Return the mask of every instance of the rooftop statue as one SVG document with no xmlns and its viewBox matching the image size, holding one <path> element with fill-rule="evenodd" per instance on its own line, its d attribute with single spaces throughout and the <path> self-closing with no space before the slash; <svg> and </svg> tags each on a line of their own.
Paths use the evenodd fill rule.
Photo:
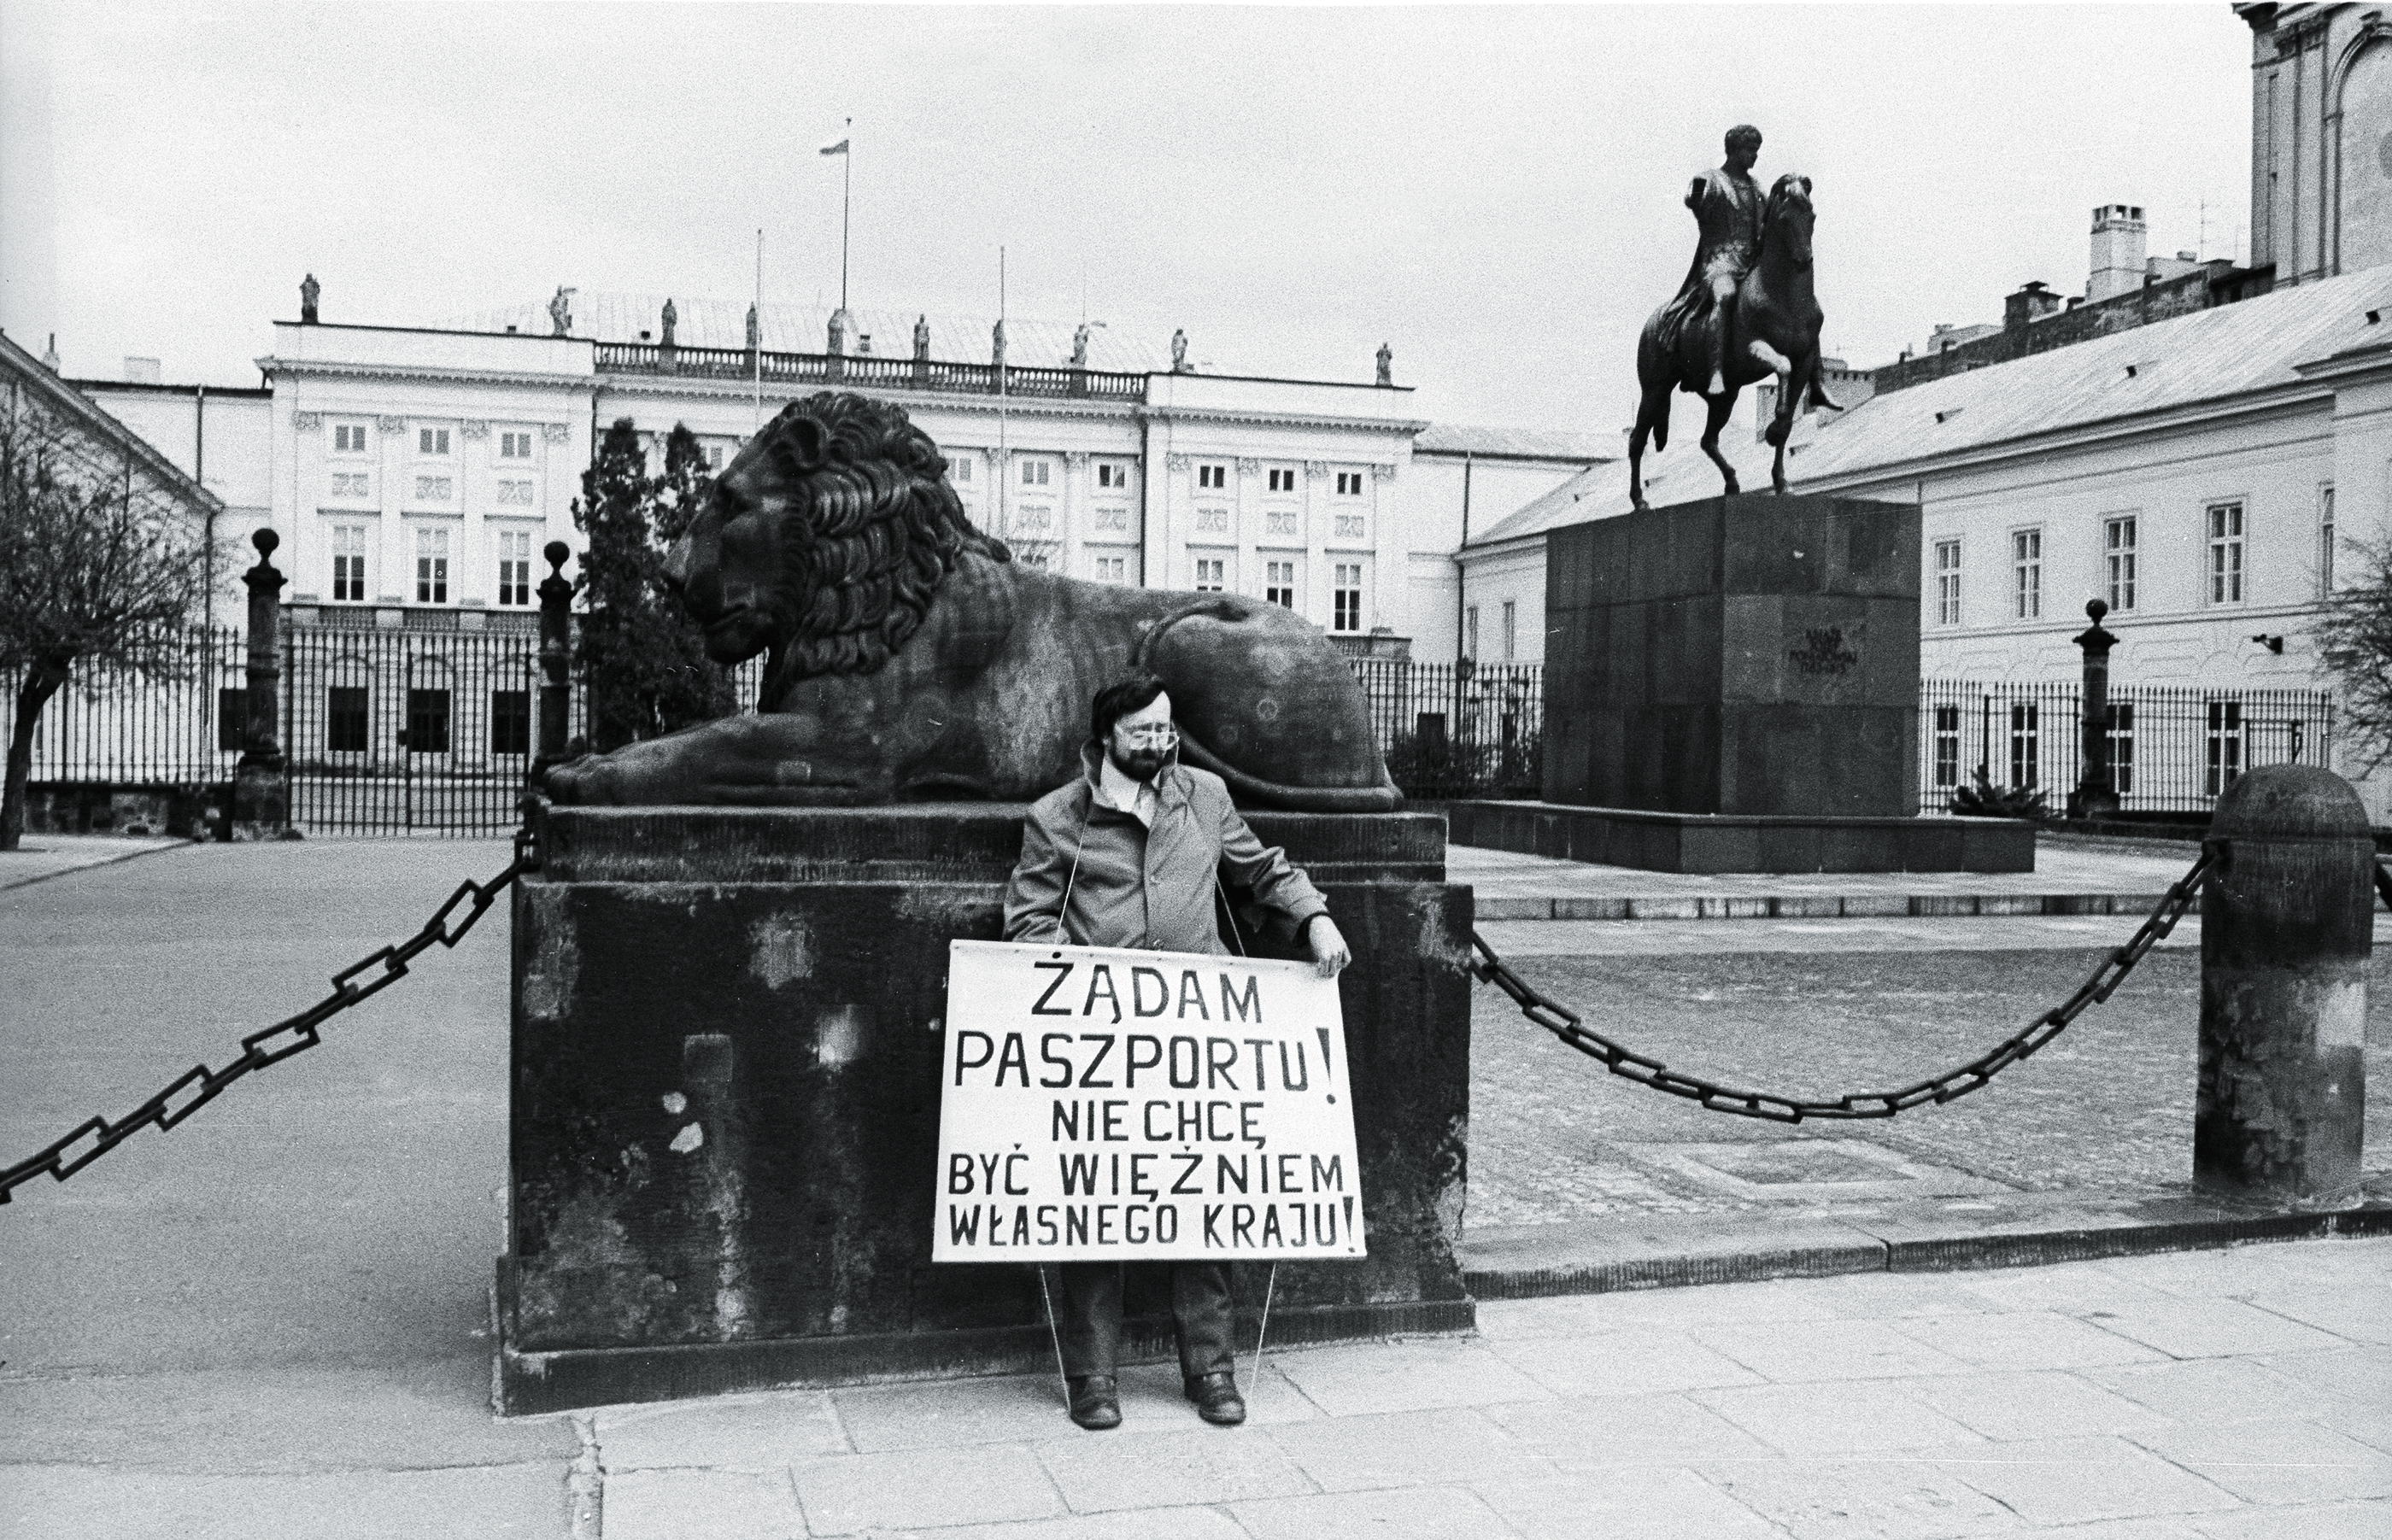
<svg viewBox="0 0 2392 1540">
<path fill-rule="evenodd" d="M 573 320 L 570 308 L 570 299 L 578 290 L 561 285 L 548 304 L 548 312 L 552 320 L 552 335 L 563 337 L 570 334 Z"/>
<path fill-rule="evenodd" d="M 1383 386 L 1393 386 L 1392 370 L 1393 354 L 1391 345 L 1384 341 L 1376 354 L 1376 384 Z"/>
<path fill-rule="evenodd" d="M 320 286 L 310 272 L 305 275 L 300 290 L 302 302 L 301 310 L 301 324 L 317 324 L 318 320 L 318 300 Z"/>
<path fill-rule="evenodd" d="M 913 356 L 918 360 L 926 360 L 930 357 L 930 333 L 925 314 L 918 317 L 913 331 Z"/>
<path fill-rule="evenodd" d="M 1070 367 L 1076 369 L 1085 369 L 1086 365 L 1091 329 L 1087 322 L 1082 321 L 1073 332 L 1072 348 L 1070 359 Z"/>
<path fill-rule="evenodd" d="M 1184 329 L 1176 329 L 1171 343 L 1171 368 L 1174 374 L 1193 372 L 1187 360 L 1188 339 Z"/>
<path fill-rule="evenodd" d="M 1031 800 L 1081 774 L 1079 754 L 1093 693 L 1135 665 L 1167 679 L 1188 762 L 1220 775 L 1244 804 L 1324 811 L 1384 811 L 1401 802 L 1380 757 L 1360 687 L 1321 632 L 1280 606 L 1234 596 L 1098 585 L 1025 566 L 971 524 L 946 476 L 947 462 L 901 407 L 828 391 L 790 404 L 719 472 L 666 567 L 717 663 L 768 657 L 757 715 L 728 718 L 550 769 L 545 784 L 558 801 L 616 804 L 852 805 L 955 798 Z"/>
<path fill-rule="evenodd" d="M 1640 464 L 1648 437 L 1658 452 L 1667 446 L 1672 389 L 1703 397 L 1709 409 L 1700 446 L 1721 470 L 1728 494 L 1741 490 L 1735 471 L 1717 447 L 1719 436 L 1743 387 L 1773 375 L 1777 379 L 1776 412 L 1764 436 L 1774 448 L 1773 488 L 1786 492 L 1785 446 L 1800 396 L 1832 408 L 1819 381 L 1822 315 L 1814 292 L 1812 181 L 1790 171 L 1777 178 L 1764 201 L 1750 175 L 1762 143 L 1759 129 L 1742 124 L 1727 132 L 1723 164 L 1694 178 L 1684 201 L 1697 219 L 1699 244 L 1678 294 L 1649 317 L 1640 336 L 1636 361 L 1642 400 L 1630 444 L 1631 490 L 1635 508 L 1644 510 Z"/>
<path fill-rule="evenodd" d="M 661 346 L 670 349 L 676 347 L 677 310 L 673 300 L 670 297 L 665 301 L 661 313 Z"/>
</svg>

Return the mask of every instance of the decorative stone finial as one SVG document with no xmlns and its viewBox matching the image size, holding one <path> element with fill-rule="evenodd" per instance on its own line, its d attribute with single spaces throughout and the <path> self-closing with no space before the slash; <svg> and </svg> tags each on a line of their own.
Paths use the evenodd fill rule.
<svg viewBox="0 0 2392 1540">
<path fill-rule="evenodd" d="M 318 300 L 320 286 L 310 272 L 304 277 L 300 289 L 301 302 L 301 324 L 317 324 L 318 320 Z"/>
<path fill-rule="evenodd" d="M 993 365 L 1000 369 L 1006 366 L 1007 344 L 1006 323 L 1001 318 L 994 325 L 993 330 Z"/>
<path fill-rule="evenodd" d="M 253 534 L 252 542 L 259 553 L 261 561 L 268 561 L 279 546 L 280 541 L 278 533 L 270 527 L 261 527 Z"/>
<path fill-rule="evenodd" d="M 561 566 L 570 556 L 569 547 L 561 540 L 552 540 L 544 546 L 542 554 L 552 568 L 552 575 L 561 576 Z"/>
<path fill-rule="evenodd" d="M 2098 627 L 2109 612 L 2110 607 L 2104 600 L 2098 598 L 2088 601 L 2085 608 L 2089 619 Z"/>
<path fill-rule="evenodd" d="M 52 374 L 58 374 L 60 369 L 60 359 L 56 347 L 56 332 L 48 333 L 48 339 L 45 353 L 42 356 L 42 363 Z"/>
</svg>

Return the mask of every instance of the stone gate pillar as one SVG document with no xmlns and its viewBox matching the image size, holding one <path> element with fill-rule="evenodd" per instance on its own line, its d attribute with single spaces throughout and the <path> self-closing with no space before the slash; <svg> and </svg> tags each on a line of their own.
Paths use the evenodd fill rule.
<svg viewBox="0 0 2392 1540">
<path fill-rule="evenodd" d="M 280 649 L 280 595 L 287 578 L 270 563 L 280 538 L 272 528 L 260 528 L 251 537 L 260 561 L 242 576 L 249 595 L 243 752 L 235 768 L 232 835 L 238 840 L 291 837 L 288 765 L 279 740 Z"/>
</svg>

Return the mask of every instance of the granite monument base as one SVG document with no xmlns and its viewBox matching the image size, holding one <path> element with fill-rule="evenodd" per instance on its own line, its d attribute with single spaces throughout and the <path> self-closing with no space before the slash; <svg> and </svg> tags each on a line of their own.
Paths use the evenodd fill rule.
<svg viewBox="0 0 2392 1540">
<path fill-rule="evenodd" d="M 1685 874 L 1911 872 L 2033 873 L 2036 827 L 2030 822 L 1996 819 L 1710 815 L 1565 806 L 1545 802 L 1467 801 L 1448 806 L 1451 843 L 1578 861 Z"/>
<path fill-rule="evenodd" d="M 835 809 L 554 809 L 538 818 L 543 867 L 514 888 L 510 1236 L 495 1292 L 498 1400 L 510 1414 L 754 1388 L 1052 1366 L 1037 1275 L 1031 1266 L 930 1263 L 947 942 L 999 936 L 1002 886 L 1018 854 L 1022 809 L 984 805 Z M 1468 1111 L 1471 890 L 1444 881 L 1444 823 L 1433 815 L 1254 815 L 1250 821 L 1320 886 L 1356 956 L 1341 980 L 1370 1255 L 1279 1267 L 1269 1336 L 1278 1344 L 1470 1328 L 1475 1318 L 1459 1262 Z M 1161 1270 L 1131 1267 L 1125 1355 L 1168 1356 L 1171 1336 Z M 1251 1350 L 1266 1268 L 1238 1268 L 1241 1352 Z"/>
</svg>

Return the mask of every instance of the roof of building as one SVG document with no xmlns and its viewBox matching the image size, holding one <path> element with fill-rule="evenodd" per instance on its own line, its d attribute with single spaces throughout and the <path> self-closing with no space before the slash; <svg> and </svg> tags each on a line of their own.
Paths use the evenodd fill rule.
<svg viewBox="0 0 2392 1540">
<path fill-rule="evenodd" d="M 2392 264 L 2186 315 L 1877 395 L 1827 425 L 1789 461 L 1789 475 L 1807 483 L 2184 407 L 2299 382 L 2297 367 L 2387 333 L 2368 317 L 2392 308 Z"/>
<path fill-rule="evenodd" d="M 51 406 L 115 454 L 136 460 L 170 495 L 202 508 L 222 511 L 222 499 L 198 484 L 134 431 L 53 372 L 46 365 L 0 332 L 0 374 Z"/>
<path fill-rule="evenodd" d="M 1477 458 L 1557 460 L 1591 464 L 1620 458 L 1621 446 L 1616 435 L 1558 431 L 1436 423 L 1422 431 L 1413 441 L 1414 454 L 1468 455 Z"/>
<path fill-rule="evenodd" d="M 852 351 L 868 335 L 874 356 L 910 357 L 916 317 L 928 319 L 931 357 L 951 362 L 991 362 L 995 317 L 853 307 L 850 312 L 857 335 L 848 339 Z M 578 292 L 570 299 L 575 335 L 607 342 L 661 341 L 661 313 L 666 295 Z M 677 344 L 690 347 L 745 349 L 748 301 L 674 296 Z M 759 325 L 764 350 L 811 354 L 826 352 L 833 306 L 767 302 L 759 308 Z M 1058 367 L 1069 364 L 1076 323 L 1011 316 L 1006 319 L 1008 364 L 1025 367 Z M 1169 370 L 1169 337 L 1148 343 L 1099 325 L 1091 328 L 1086 367 L 1094 370 L 1141 373 Z M 463 330 L 502 333 L 511 324 L 526 334 L 548 335 L 552 329 L 545 300 L 472 313 L 442 323 Z"/>
<path fill-rule="evenodd" d="M 1800 486 L 1837 477 L 1857 477 L 1906 461 L 1978 448 L 2298 382 L 2300 367 L 2392 334 L 2392 317 L 2372 323 L 2368 316 L 2392 312 L 2392 264 L 2199 312 L 1872 397 L 1823 424 L 1814 415 L 1797 419 L 1787 462 L 1789 483 Z M 1632 511 L 1623 460 L 1591 468 L 1470 538 L 1474 550 L 1545 533 L 1556 527 Z M 1653 507 L 1716 496 L 1722 479 L 1695 443 L 1700 422 L 1698 404 L 1682 397 L 1673 402 L 1679 436 L 1666 454 L 1646 453 L 1644 489 Z M 1743 430 L 1722 435 L 1722 447 L 1746 489 L 1766 488 L 1774 451 Z"/>
</svg>

